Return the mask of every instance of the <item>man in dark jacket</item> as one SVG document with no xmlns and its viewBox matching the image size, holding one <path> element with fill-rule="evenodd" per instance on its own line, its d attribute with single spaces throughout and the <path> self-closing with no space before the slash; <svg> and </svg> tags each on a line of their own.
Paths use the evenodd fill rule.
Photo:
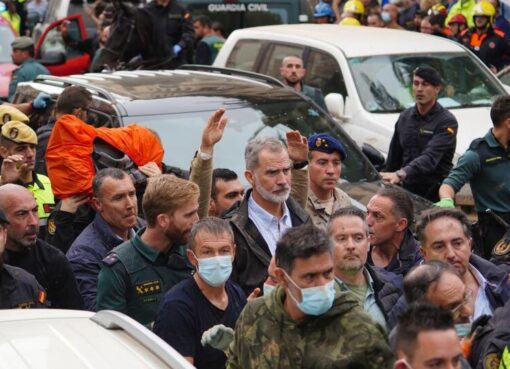
<svg viewBox="0 0 510 369">
<path fill-rule="evenodd" d="M 275 138 L 257 138 L 250 141 L 247 146 L 245 152 L 246 169 L 245 175 L 252 187 L 246 194 L 243 200 L 225 216 L 230 219 L 234 234 L 236 247 L 236 255 L 232 277 L 243 289 L 247 296 L 256 288 L 261 288 L 267 276 L 267 270 L 271 258 L 275 251 L 277 242 L 288 229 L 311 221 L 304 209 L 293 199 L 289 197 L 291 189 L 291 168 L 307 160 L 308 148 L 306 138 L 301 138 L 299 132 L 288 132 L 300 136 L 296 141 L 289 138 L 289 152 L 281 141 Z M 291 142 L 297 143 L 297 148 L 292 146 Z"/>
<path fill-rule="evenodd" d="M 403 187 L 409 191 L 434 201 L 438 201 L 438 190 L 441 183 L 452 167 L 452 161 L 456 146 L 457 122 L 455 117 L 436 101 L 443 84 L 440 74 L 435 69 L 425 66 L 416 68 L 413 75 L 413 92 L 415 96 L 416 104 L 401 113 L 396 123 L 394 134 L 390 143 L 385 172 L 381 172 L 383 179 L 393 184 L 402 183 Z"/>
<path fill-rule="evenodd" d="M 412 201 L 409 195 L 404 191 L 394 188 L 384 188 L 379 191 L 372 197 L 367 205 L 367 222 L 369 229 L 369 233 L 370 249 L 367 262 L 371 265 L 384 269 L 390 272 L 405 276 L 412 267 L 422 261 L 422 257 L 419 251 L 419 245 L 410 228 L 413 226 L 414 210 Z"/>
<path fill-rule="evenodd" d="M 97 278 L 101 268 L 101 262 L 112 249 L 131 238 L 134 234 L 137 221 L 137 202 L 136 191 L 131 177 L 123 171 L 117 168 L 107 168 L 99 171 L 94 178 L 93 183 L 94 206 L 97 210 L 94 220 L 84 230 L 72 244 L 66 255 L 69 260 L 77 281 L 79 289 L 84 301 L 85 309 L 96 311 Z"/>
<path fill-rule="evenodd" d="M 472 245 L 470 223 L 464 213 L 456 209 L 440 208 L 435 208 L 423 212 L 420 220 L 417 224 L 416 229 L 421 246 L 421 251 L 426 261 L 437 260 L 447 262 L 453 266 L 463 282 L 472 293 L 472 299 L 471 306 L 473 310 L 472 321 L 483 315 L 492 315 L 495 309 L 504 305 L 510 299 L 510 285 L 508 281 L 508 272 L 476 255 L 471 253 Z"/>
<path fill-rule="evenodd" d="M 0 209 L 3 210 L 9 222 L 6 247 L 5 262 L 24 269 L 35 276 L 38 282 L 46 289 L 49 304 L 51 308 L 83 309 L 83 302 L 78 290 L 75 278 L 68 261 L 60 250 L 37 238 L 39 230 L 39 220 L 37 203 L 30 191 L 20 185 L 12 184 L 7 184 L 0 187 Z"/>
<path fill-rule="evenodd" d="M 369 315 L 389 331 L 395 326 L 402 311 L 395 309 L 398 300 L 402 293 L 402 277 L 378 268 L 373 267 L 366 263 L 369 248 L 368 227 L 365 218 L 365 214 L 360 210 L 352 207 L 339 209 L 332 214 L 328 227 L 329 236 L 333 245 L 334 268 L 336 280 L 342 290 L 348 290 L 352 292 L 360 304 Z"/>
</svg>

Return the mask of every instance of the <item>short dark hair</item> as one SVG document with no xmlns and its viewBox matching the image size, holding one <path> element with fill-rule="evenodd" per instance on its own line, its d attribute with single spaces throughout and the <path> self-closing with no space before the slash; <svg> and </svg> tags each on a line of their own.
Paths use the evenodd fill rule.
<svg viewBox="0 0 510 369">
<path fill-rule="evenodd" d="M 400 317 L 396 328 L 395 341 L 396 352 L 402 352 L 409 358 L 413 358 L 416 347 L 418 336 L 421 332 L 454 330 L 454 320 L 451 312 L 431 304 L 423 303 L 418 304 L 412 304 L 404 314 Z"/>
<path fill-rule="evenodd" d="M 212 25 L 209 17 L 205 15 L 201 15 L 199 16 L 198 16 L 193 19 L 193 23 L 198 22 L 202 27 L 206 27 L 211 28 Z"/>
<path fill-rule="evenodd" d="M 59 96 L 56 102 L 56 113 L 63 114 L 72 114 L 74 109 L 79 108 L 83 108 L 90 104 L 92 100 L 92 94 L 85 87 L 81 86 L 70 86 L 65 88 Z"/>
<path fill-rule="evenodd" d="M 117 180 L 121 180 L 130 175 L 126 172 L 118 168 L 105 168 L 98 171 L 93 179 L 92 186 L 93 194 L 96 198 L 100 196 L 101 188 L 103 183 L 106 178 L 112 178 Z"/>
<path fill-rule="evenodd" d="M 510 96 L 498 96 L 493 103 L 490 112 L 490 116 L 494 127 L 500 127 L 504 120 L 510 118 Z"/>
<path fill-rule="evenodd" d="M 405 298 L 408 304 L 427 301 L 427 293 L 431 285 L 439 281 L 443 274 L 449 273 L 457 275 L 455 269 L 449 264 L 445 262 L 435 260 L 433 261 L 429 261 L 419 265 L 412 269 L 405 277 L 403 281 L 403 290 Z"/>
<path fill-rule="evenodd" d="M 462 227 L 464 234 L 467 238 L 471 238 L 471 224 L 466 215 L 461 211 L 457 209 L 449 208 L 444 208 L 434 207 L 426 210 L 421 213 L 418 221 L 416 227 L 416 232 L 419 240 L 422 246 L 425 244 L 426 240 L 425 234 L 425 230 L 428 224 L 433 221 L 442 218 L 448 218 L 453 219 L 459 221 Z"/>
<path fill-rule="evenodd" d="M 193 225 L 190 232 L 189 241 L 189 246 L 194 252 L 196 243 L 195 241 L 197 236 L 200 232 L 203 232 L 218 236 L 220 236 L 224 234 L 228 234 L 232 241 L 232 245 L 234 242 L 234 235 L 230 223 L 226 220 L 216 217 L 205 217 Z"/>
<path fill-rule="evenodd" d="M 212 176 L 211 197 L 211 198 L 215 199 L 217 194 L 216 187 L 216 185 L 217 181 L 221 180 L 227 182 L 232 181 L 238 179 L 238 178 L 237 174 L 233 171 L 229 169 L 225 168 L 217 168 L 213 170 Z"/>
<path fill-rule="evenodd" d="M 276 248 L 275 257 L 276 265 L 282 268 L 289 274 L 291 273 L 294 265 L 294 260 L 298 258 L 307 258 L 327 252 L 331 253 L 332 247 L 328 236 L 326 232 L 312 225 L 305 224 L 294 228 L 290 228 L 278 242 Z"/>
<path fill-rule="evenodd" d="M 378 196 L 387 198 L 391 200 L 393 204 L 392 210 L 391 211 L 394 217 L 399 218 L 406 218 L 408 222 L 408 227 L 411 227 L 414 221 L 414 206 L 410 196 L 404 190 L 397 188 L 391 188 L 387 187 L 389 188 L 384 188 L 378 191 L 376 194 Z"/>
<path fill-rule="evenodd" d="M 345 207 L 347 208 L 342 208 L 335 210 L 331 216 L 330 216 L 328 224 L 328 231 L 330 234 L 332 230 L 331 227 L 332 222 L 337 218 L 348 216 L 352 216 L 360 218 L 363 222 L 365 227 L 364 227 L 367 234 L 368 234 L 368 226 L 366 222 L 366 213 L 361 210 L 355 207 Z"/>
<path fill-rule="evenodd" d="M 212 26 L 211 27 L 214 31 L 220 33 L 223 37 L 225 34 L 223 24 L 221 22 L 215 21 L 216 22 L 212 22 Z"/>
</svg>

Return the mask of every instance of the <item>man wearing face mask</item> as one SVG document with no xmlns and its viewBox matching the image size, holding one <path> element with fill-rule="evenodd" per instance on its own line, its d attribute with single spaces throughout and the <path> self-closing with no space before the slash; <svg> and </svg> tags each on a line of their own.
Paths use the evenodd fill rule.
<svg viewBox="0 0 510 369">
<path fill-rule="evenodd" d="M 289 230 L 278 243 L 275 256 L 276 262 L 275 275 L 279 284 L 271 293 L 248 303 L 242 313 L 236 325 L 234 342 L 229 346 L 227 369 L 241 368 L 245 369 L 262 368 L 332 368 L 337 367 L 390 369 L 392 362 L 392 355 L 382 327 L 373 323 L 371 319 L 365 314 L 351 294 L 341 292 L 335 287 L 333 267 L 332 246 L 325 232 L 311 225 L 303 225 Z"/>
<path fill-rule="evenodd" d="M 208 346 L 202 346 L 201 339 L 203 332 L 216 325 L 221 324 L 226 327 L 234 328 L 237 319 L 246 303 L 246 296 L 239 286 L 229 280 L 232 269 L 232 263 L 235 253 L 234 236 L 228 221 L 213 217 L 206 217 L 194 225 L 191 231 L 187 256 L 189 261 L 195 268 L 197 272 L 190 278 L 179 283 L 167 293 L 156 318 L 153 331 L 174 348 L 198 369 L 220 369 L 225 367 L 226 356 L 223 352 Z"/>
</svg>

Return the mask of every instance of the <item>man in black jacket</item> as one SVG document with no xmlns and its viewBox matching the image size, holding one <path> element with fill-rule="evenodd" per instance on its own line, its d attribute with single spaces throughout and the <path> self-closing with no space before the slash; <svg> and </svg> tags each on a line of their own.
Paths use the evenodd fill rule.
<svg viewBox="0 0 510 369">
<path fill-rule="evenodd" d="M 0 208 L 5 214 L 8 220 L 6 250 L 4 257 L 5 262 L 11 265 L 19 267 L 34 275 L 37 280 L 47 291 L 48 303 L 52 308 L 83 309 L 83 303 L 71 268 L 64 254 L 58 249 L 37 238 L 39 227 L 38 207 L 32 194 L 25 188 L 19 185 L 7 184 L 0 187 Z"/>
<path fill-rule="evenodd" d="M 400 315 L 403 311 L 399 310 L 396 304 L 402 294 L 402 277 L 370 265 L 366 263 L 369 248 L 368 229 L 364 213 L 359 209 L 350 207 L 339 209 L 332 214 L 328 227 L 329 236 L 333 245 L 334 270 L 336 279 L 341 289 L 351 291 L 365 311 L 377 322 L 390 331 L 395 326 Z"/>
<path fill-rule="evenodd" d="M 229 218 L 234 232 L 236 248 L 236 255 L 232 277 L 243 289 L 248 296 L 256 288 L 261 288 L 267 276 L 267 271 L 271 258 L 274 254 L 277 242 L 288 229 L 311 221 L 304 209 L 293 199 L 289 197 L 291 190 L 291 167 L 297 168 L 305 165 L 308 152 L 307 140 L 297 132 L 288 132 L 289 152 L 281 141 L 275 138 L 255 138 L 248 143 L 245 152 L 246 169 L 245 174 L 247 180 L 252 185 L 252 189 L 247 192 L 243 200 L 224 217 Z"/>
</svg>

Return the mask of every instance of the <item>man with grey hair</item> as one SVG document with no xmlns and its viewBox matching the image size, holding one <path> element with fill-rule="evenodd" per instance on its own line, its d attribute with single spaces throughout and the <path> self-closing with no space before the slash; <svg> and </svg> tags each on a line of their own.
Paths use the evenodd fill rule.
<svg viewBox="0 0 510 369">
<path fill-rule="evenodd" d="M 137 215 L 138 211 L 136 191 L 131 177 L 125 172 L 117 168 L 106 168 L 97 172 L 93 180 L 93 195 L 92 204 L 96 211 L 94 219 L 80 234 L 72 244 L 66 255 L 75 274 L 79 289 L 84 301 L 85 310 L 96 311 L 97 278 L 101 268 L 101 260 L 115 247 L 134 236 L 138 222 Z"/>
<path fill-rule="evenodd" d="M 234 236 L 228 221 L 213 217 L 206 217 L 196 223 L 191 230 L 187 258 L 197 271 L 192 277 L 177 284 L 166 295 L 157 315 L 153 330 L 159 336 L 174 348 L 197 368 L 212 369 L 225 367 L 226 357 L 223 351 L 203 344 L 207 339 L 202 340 L 202 333 L 211 329 L 221 331 L 220 335 L 228 335 L 224 340 L 229 343 L 232 338 L 234 326 L 246 302 L 246 297 L 240 287 L 229 279 L 235 254 Z"/>
<path fill-rule="evenodd" d="M 237 247 L 237 254 L 234 262 L 233 279 L 238 282 L 248 296 L 256 288 L 261 288 L 267 276 L 267 271 L 271 258 L 275 252 L 277 242 L 288 229 L 311 221 L 308 215 L 298 203 L 289 196 L 291 192 L 291 170 L 294 166 L 307 160 L 308 148 L 306 138 L 301 136 L 298 131 L 287 132 L 288 150 L 279 139 L 267 137 L 258 137 L 249 142 L 245 151 L 245 158 L 246 164 L 245 177 L 252 187 L 238 206 L 225 215 L 230 221 L 234 234 Z"/>
</svg>

